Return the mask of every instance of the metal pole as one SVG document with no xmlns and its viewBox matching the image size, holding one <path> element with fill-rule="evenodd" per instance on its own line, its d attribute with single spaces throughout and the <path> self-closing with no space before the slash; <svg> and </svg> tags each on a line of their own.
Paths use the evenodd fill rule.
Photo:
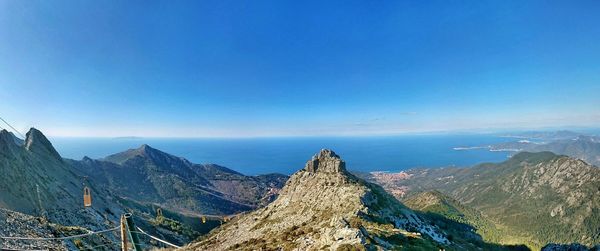
<svg viewBox="0 0 600 251">
<path fill-rule="evenodd" d="M 132 214 L 131 213 L 127 213 L 123 215 L 126 220 L 126 222 L 130 237 L 135 251 L 142 251 L 140 244 L 139 239 L 133 220 Z"/>
<path fill-rule="evenodd" d="M 120 225 L 121 241 L 122 251 L 127 251 L 128 249 L 127 244 L 128 246 L 127 237 L 127 225 L 125 217 L 125 215 L 122 215 L 120 221 Z"/>
</svg>

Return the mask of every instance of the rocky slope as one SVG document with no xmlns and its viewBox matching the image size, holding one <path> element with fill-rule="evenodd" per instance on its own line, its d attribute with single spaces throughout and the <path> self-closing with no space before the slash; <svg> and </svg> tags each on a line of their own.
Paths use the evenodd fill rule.
<svg viewBox="0 0 600 251">
<path fill-rule="evenodd" d="M 45 236 L 49 233 L 56 236 L 63 236 L 113 228 L 117 224 L 119 217 L 125 210 L 110 192 L 98 186 L 92 181 L 86 182 L 93 194 L 93 207 L 84 208 L 83 204 L 83 194 L 84 180 L 82 174 L 71 168 L 60 156 L 45 136 L 39 131 L 33 128 L 26 135 L 26 139 L 22 141 L 15 138 L 13 134 L 4 130 L 0 131 L 0 172 L 3 176 L 0 180 L 0 207 L 12 211 L 3 211 L 0 220 L 0 225 L 4 224 L 2 235 L 9 236 L 36 236 L 33 232 Z M 74 243 L 69 241 L 45 243 L 12 240 L 2 244 L 1 248 L 31 248 L 37 245 L 66 248 L 75 248 Z M 81 246 L 90 246 L 110 240 L 98 240 L 90 238 L 80 241 Z M 117 237 L 109 235 L 113 242 Z"/>
<path fill-rule="evenodd" d="M 447 238 L 447 234 L 434 225 L 430 224 L 428 219 L 423 217 L 404 206 L 380 187 L 360 179 L 346 171 L 345 164 L 335 153 L 329 150 L 323 150 L 309 160 L 304 168 L 290 177 L 277 199 L 264 208 L 242 215 L 206 236 L 199 241 L 184 248 L 186 250 L 271 250 L 275 249 L 292 250 L 323 250 L 412 249 L 436 250 L 441 247 L 452 249 L 475 249 L 477 245 L 485 246 L 475 239 L 468 243 L 468 233 L 460 231 L 461 242 L 452 242 Z"/>
<path fill-rule="evenodd" d="M 114 199 L 109 192 L 98 187 L 92 182 L 87 182 L 94 194 L 94 208 L 83 208 L 83 176 L 69 167 L 55 150 L 52 145 L 40 131 L 33 128 L 26 134 L 26 140 L 21 144 L 14 140 L 14 135 L 4 130 L 0 131 L 0 169 L 3 176 L 0 182 L 0 207 L 38 216 L 44 217 L 51 221 L 58 222 L 65 225 L 78 225 L 93 228 L 105 227 L 105 220 L 117 220 L 120 212 L 113 207 Z"/>
<path fill-rule="evenodd" d="M 476 209 L 509 235 L 500 236 L 503 243 L 527 243 L 530 247 L 538 248 L 548 243 L 566 243 L 577 242 L 589 245 L 600 243 L 600 170 L 580 160 L 547 152 L 535 153 L 522 152 L 500 164 L 483 164 L 470 168 L 417 169 L 404 172 L 408 178 L 394 181 L 383 185 L 388 189 L 403 187 L 409 196 L 420 191 L 438 190 L 456 199 L 466 206 Z M 381 182 L 381 179 L 370 177 L 374 182 Z"/>
<path fill-rule="evenodd" d="M 58 237 L 56 229 L 49 225 L 44 219 L 4 209 L 0 208 L 0 236 L 7 237 L 12 237 L 47 238 Z M 0 238 L 0 249 L 25 249 L 32 250 L 44 248 L 55 250 L 62 250 L 66 249 L 62 242 L 50 240 L 38 241 L 21 241 L 4 239 Z"/>
</svg>

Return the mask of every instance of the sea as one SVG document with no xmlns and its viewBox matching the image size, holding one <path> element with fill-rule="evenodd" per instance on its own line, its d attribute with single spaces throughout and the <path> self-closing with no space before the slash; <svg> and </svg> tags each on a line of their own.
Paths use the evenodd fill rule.
<svg viewBox="0 0 600 251">
<path fill-rule="evenodd" d="M 491 152 L 486 149 L 476 147 L 515 140 L 514 139 L 487 134 L 435 134 L 433 135 L 415 135 L 360 137 L 337 137 L 241 138 L 237 139 L 225 138 L 191 138 L 187 139 L 177 138 L 66 138 L 58 137 L 50 138 L 58 152 L 64 157 L 78 160 L 86 156 L 97 159 L 129 149 L 137 148 L 144 144 L 176 156 L 183 157 L 194 163 L 204 164 L 209 163 L 221 165 L 247 175 L 274 173 L 291 174 L 304 167 L 305 163 L 322 148 L 332 149 L 345 160 L 348 170 L 360 172 L 385 171 L 396 172 L 413 168 L 466 167 L 485 162 L 500 162 L 508 159 L 508 152 Z"/>
</svg>

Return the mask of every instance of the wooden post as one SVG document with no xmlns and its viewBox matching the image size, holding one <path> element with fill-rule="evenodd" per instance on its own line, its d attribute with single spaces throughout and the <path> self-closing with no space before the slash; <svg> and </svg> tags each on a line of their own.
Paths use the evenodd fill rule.
<svg viewBox="0 0 600 251">
<path fill-rule="evenodd" d="M 131 213 L 126 213 L 124 216 L 126 220 L 126 223 L 132 243 L 133 243 L 133 247 L 135 251 L 142 251 L 139 239 L 135 225 L 133 221 L 133 218 Z"/>
<path fill-rule="evenodd" d="M 128 250 L 127 243 L 128 245 L 127 238 L 127 227 L 126 220 L 124 215 L 122 215 L 120 221 L 121 230 L 120 228 L 121 237 L 121 241 L 122 251 L 126 251 Z"/>
</svg>

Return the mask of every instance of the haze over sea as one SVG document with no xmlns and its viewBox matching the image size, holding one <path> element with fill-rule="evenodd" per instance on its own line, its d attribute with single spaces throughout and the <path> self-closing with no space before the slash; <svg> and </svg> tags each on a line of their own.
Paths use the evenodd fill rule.
<svg viewBox="0 0 600 251">
<path fill-rule="evenodd" d="M 507 152 L 491 152 L 486 149 L 478 149 L 458 151 L 452 148 L 457 147 L 479 146 L 514 140 L 513 139 L 484 134 L 458 134 L 456 135 L 418 135 L 359 137 L 315 137 L 269 138 L 215 139 L 147 138 L 51 138 L 52 143 L 64 158 L 80 159 L 85 156 L 97 159 L 145 144 L 173 155 L 185 158 L 195 163 L 211 163 L 224 166 L 248 175 L 271 173 L 291 174 L 301 168 L 308 159 L 322 148 L 331 148 L 345 159 L 349 170 L 362 172 L 379 171 L 399 171 L 417 167 L 471 166 L 483 162 L 500 162 L 507 158 Z"/>
</svg>

